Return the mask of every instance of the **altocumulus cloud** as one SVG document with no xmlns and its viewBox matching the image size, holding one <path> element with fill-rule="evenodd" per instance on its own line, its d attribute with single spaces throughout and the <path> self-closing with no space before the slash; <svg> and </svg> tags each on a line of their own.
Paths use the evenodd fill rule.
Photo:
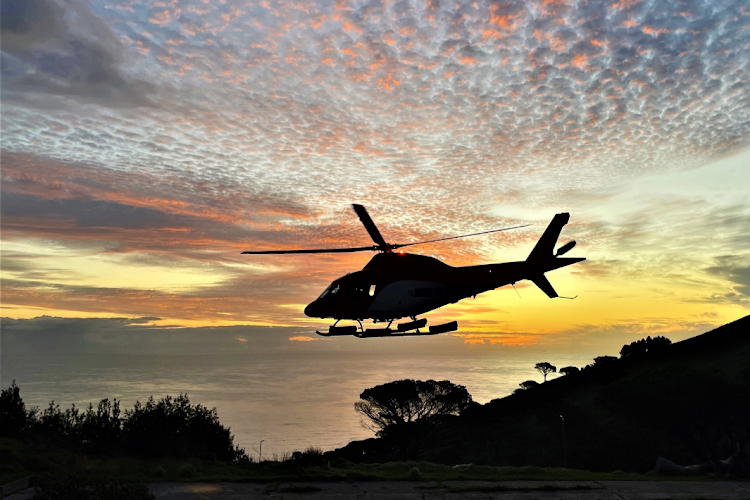
<svg viewBox="0 0 750 500">
<path fill-rule="evenodd" d="M 746 3 L 729 1 L 667 3 L 652 1 L 420 1 L 203 1 L 87 3 L 75 0 L 9 0 L 3 4 L 2 30 L 3 166 L 3 238 L 14 242 L 53 241 L 68 249 L 115 254 L 128 264 L 169 268 L 212 266 L 223 284 L 180 293 L 83 286 L 63 269 L 44 277 L 40 256 L 19 247 L 10 260 L 11 279 L 4 281 L 4 298 L 29 307 L 36 305 L 123 315 L 165 315 L 164 310 L 188 318 L 258 322 L 272 317 L 289 323 L 300 316 L 301 307 L 281 309 L 278 304 L 304 304 L 335 276 L 361 266 L 363 257 L 323 257 L 315 263 L 241 259 L 239 251 L 248 247 L 361 244 L 366 235 L 346 205 L 353 200 L 366 204 L 390 241 L 409 242 L 534 221 L 537 228 L 471 244 L 434 248 L 450 264 L 476 263 L 497 249 L 527 248 L 553 211 L 574 210 L 576 200 L 608 196 L 625 179 L 690 168 L 747 145 L 750 135 L 750 12 Z M 608 225 L 577 216 L 568 228 L 586 251 L 598 243 L 606 254 L 616 245 L 623 251 L 608 258 L 623 263 L 623 253 L 640 251 L 646 242 L 657 253 L 680 254 L 693 245 L 723 245 L 709 255 L 737 255 L 748 237 L 746 205 L 727 211 L 724 218 L 691 220 L 683 216 L 707 211 L 699 205 L 659 201 L 653 203 L 690 223 L 674 222 L 682 239 L 644 218 Z M 744 291 L 743 263 L 718 272 Z M 710 263 L 701 255 L 693 269 L 705 269 Z"/>
</svg>

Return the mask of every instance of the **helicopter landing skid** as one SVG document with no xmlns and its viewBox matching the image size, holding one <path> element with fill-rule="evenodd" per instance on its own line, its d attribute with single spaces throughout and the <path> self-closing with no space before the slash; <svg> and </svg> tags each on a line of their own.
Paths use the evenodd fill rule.
<svg viewBox="0 0 750 500">
<path fill-rule="evenodd" d="M 408 323 L 398 325 L 396 331 L 390 328 L 370 329 L 363 329 L 359 331 L 356 326 L 351 326 L 339 327 L 334 325 L 330 327 L 328 332 L 315 331 L 318 335 L 326 337 L 337 336 L 354 336 L 360 338 L 391 337 L 420 336 L 435 335 L 455 331 L 459 328 L 456 320 L 448 323 L 432 326 L 425 332 L 419 329 L 426 327 L 426 318 Z"/>
<path fill-rule="evenodd" d="M 357 327 L 353 325 L 340 327 L 334 325 L 334 326 L 329 327 L 329 331 L 327 333 L 316 331 L 318 335 L 327 337 L 334 336 L 342 336 L 355 335 L 357 331 Z"/>
</svg>

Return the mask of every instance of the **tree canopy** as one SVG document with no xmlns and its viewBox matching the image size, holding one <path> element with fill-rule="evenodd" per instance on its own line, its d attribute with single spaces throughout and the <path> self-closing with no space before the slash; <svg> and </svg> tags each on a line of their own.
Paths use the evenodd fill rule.
<svg viewBox="0 0 750 500">
<path fill-rule="evenodd" d="M 539 383 L 534 380 L 530 380 L 520 383 L 519 385 L 522 390 L 527 390 L 534 387 L 539 386 Z"/>
<path fill-rule="evenodd" d="M 545 383 L 548 374 L 556 372 L 557 368 L 553 365 L 548 362 L 540 362 L 535 365 L 535 369 L 542 373 Z"/>
<path fill-rule="evenodd" d="M 375 431 L 378 436 L 382 436 L 385 430 L 391 427 L 406 423 L 423 421 L 437 416 L 456 415 L 468 407 L 472 402 L 471 396 L 464 386 L 454 384 L 446 380 L 437 382 L 433 380 L 421 381 L 408 379 L 390 382 L 367 389 L 360 394 L 361 401 L 355 402 L 355 409 L 366 418 L 365 425 Z"/>
<path fill-rule="evenodd" d="M 580 372 L 580 368 L 573 366 L 566 366 L 568 367 L 564 367 L 559 370 L 559 373 L 563 375 L 569 375 L 571 374 Z"/>
<path fill-rule="evenodd" d="M 649 335 L 646 339 L 642 339 L 623 346 L 620 352 L 621 358 L 626 359 L 630 358 L 631 359 L 645 355 L 647 353 L 657 353 L 664 352 L 671 344 L 671 340 L 663 336 L 659 336 L 652 338 Z"/>
<path fill-rule="evenodd" d="M 597 368 L 602 367 L 609 367 L 614 366 L 618 359 L 617 357 L 605 355 L 606 356 L 599 356 L 594 358 L 594 362 L 590 366 Z"/>
</svg>

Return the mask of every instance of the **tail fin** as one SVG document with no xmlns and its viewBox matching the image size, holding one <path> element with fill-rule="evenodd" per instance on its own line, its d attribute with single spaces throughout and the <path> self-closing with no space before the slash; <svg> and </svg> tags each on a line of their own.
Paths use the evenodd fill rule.
<svg viewBox="0 0 750 500">
<path fill-rule="evenodd" d="M 536 245 L 529 255 L 526 261 L 542 261 L 550 259 L 554 257 L 554 247 L 562 230 L 563 226 L 567 224 L 570 218 L 570 213 L 561 213 L 555 215 Z"/>
<path fill-rule="evenodd" d="M 529 255 L 526 262 L 530 264 L 529 269 L 530 276 L 527 278 L 543 291 L 550 298 L 560 297 L 545 276 L 546 272 L 586 260 L 585 258 L 569 258 L 557 257 L 569 251 L 574 246 L 576 242 L 565 244 L 555 255 L 554 248 L 562 229 L 568 222 L 570 218 L 569 213 L 556 214 Z"/>
</svg>

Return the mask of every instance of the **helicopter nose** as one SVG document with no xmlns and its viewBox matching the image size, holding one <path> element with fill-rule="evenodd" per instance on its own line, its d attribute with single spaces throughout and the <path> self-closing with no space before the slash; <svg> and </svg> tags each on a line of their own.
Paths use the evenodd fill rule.
<svg viewBox="0 0 750 500">
<path fill-rule="evenodd" d="M 319 312 L 320 314 L 320 308 L 316 300 L 308 305 L 304 310 L 304 314 L 309 317 L 320 317 Z"/>
</svg>

